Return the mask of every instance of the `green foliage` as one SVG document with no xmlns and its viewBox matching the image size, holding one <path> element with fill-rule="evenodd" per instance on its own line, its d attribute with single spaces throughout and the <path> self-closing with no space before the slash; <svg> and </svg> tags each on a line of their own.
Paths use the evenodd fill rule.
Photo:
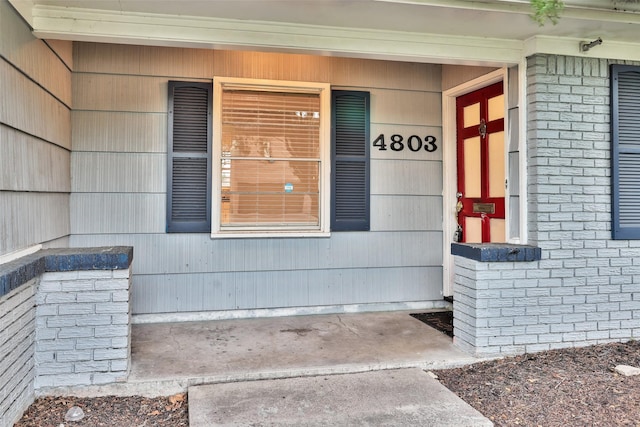
<svg viewBox="0 0 640 427">
<path fill-rule="evenodd" d="M 531 0 L 531 5 L 533 10 L 533 14 L 532 18 L 541 26 L 545 24 L 547 20 L 551 21 L 555 25 L 558 21 L 560 13 L 564 7 L 564 4 L 562 0 Z"/>
</svg>

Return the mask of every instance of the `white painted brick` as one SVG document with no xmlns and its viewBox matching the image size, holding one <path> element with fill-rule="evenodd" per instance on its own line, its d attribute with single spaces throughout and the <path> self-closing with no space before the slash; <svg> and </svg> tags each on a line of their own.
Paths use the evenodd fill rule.
<svg viewBox="0 0 640 427">
<path fill-rule="evenodd" d="M 122 279 L 117 280 L 113 279 L 111 280 L 99 280 L 95 282 L 95 290 L 125 290 L 129 289 L 129 281 Z"/>
<path fill-rule="evenodd" d="M 41 340 L 36 343 L 36 352 L 44 351 L 46 352 L 60 350 L 73 350 L 75 347 L 75 340 L 71 339 L 59 339 L 55 340 Z"/>
<path fill-rule="evenodd" d="M 93 302 L 97 303 L 106 302 L 111 302 L 111 293 L 104 291 L 101 292 L 93 291 L 90 292 L 81 292 L 77 294 L 77 301 L 81 303 L 84 302 Z"/>
<path fill-rule="evenodd" d="M 62 339 L 67 338 L 76 338 L 93 337 L 94 333 L 94 329 L 91 327 L 66 327 L 59 330 L 58 337 Z"/>
<path fill-rule="evenodd" d="M 124 290 L 120 291 L 116 291 L 112 292 L 112 296 L 111 297 L 113 302 L 128 302 L 130 299 L 130 294 L 128 290 Z"/>
<path fill-rule="evenodd" d="M 89 279 L 89 281 L 93 281 L 95 279 L 112 279 L 113 275 L 111 270 L 85 270 L 83 271 L 78 271 L 78 280 L 85 280 Z"/>
<path fill-rule="evenodd" d="M 83 292 L 90 291 L 94 290 L 94 282 L 89 280 L 83 280 L 85 281 L 78 280 L 73 281 L 62 281 L 62 290 L 66 292 Z"/>
<path fill-rule="evenodd" d="M 60 292 L 62 289 L 61 282 L 59 281 L 41 281 L 39 285 L 39 292 L 46 292 L 44 293 L 53 292 Z"/>
<path fill-rule="evenodd" d="M 112 273 L 112 277 L 116 279 L 126 279 L 130 278 L 131 274 L 131 273 L 130 269 L 122 269 L 118 270 L 113 270 Z"/>
<path fill-rule="evenodd" d="M 71 315 L 86 314 L 90 314 L 95 313 L 95 304 L 91 303 L 77 303 L 69 305 L 59 305 L 58 310 L 59 315 Z"/>
<path fill-rule="evenodd" d="M 97 314 L 116 313 L 127 313 L 130 307 L 128 303 L 118 302 L 113 302 L 109 303 L 104 303 L 96 304 L 95 309 Z"/>
<path fill-rule="evenodd" d="M 515 336 L 514 339 L 514 344 L 516 345 L 533 344 L 537 344 L 538 342 L 538 337 L 535 335 L 524 335 L 520 336 Z"/>
<path fill-rule="evenodd" d="M 73 365 L 76 373 L 81 373 L 102 372 L 108 372 L 110 369 L 110 361 L 87 361 L 85 362 L 78 362 Z"/>
<path fill-rule="evenodd" d="M 60 293 L 49 293 L 45 295 L 45 300 L 41 303 L 52 304 L 76 303 L 76 293 L 70 293 L 62 292 Z"/>
<path fill-rule="evenodd" d="M 121 359 L 123 360 L 111 360 L 110 363 L 110 370 L 113 372 L 122 371 L 126 371 L 129 369 L 129 365 L 128 360 Z"/>
<path fill-rule="evenodd" d="M 42 363 L 38 365 L 37 370 L 37 376 L 47 375 L 64 374 L 69 374 L 73 372 L 73 365 L 68 363 L 59 363 Z"/>
<path fill-rule="evenodd" d="M 93 349 L 103 349 L 112 347 L 112 340 L 109 338 L 96 338 L 89 337 L 78 340 L 75 346 L 76 350 Z"/>
<path fill-rule="evenodd" d="M 94 360 L 99 361 L 97 360 L 120 359 L 125 359 L 129 356 L 126 348 L 121 348 L 119 349 L 98 349 L 94 350 Z"/>
<path fill-rule="evenodd" d="M 113 326 L 95 326 L 95 338 L 106 337 L 116 337 L 127 336 L 129 332 L 129 328 L 128 325 L 117 325 Z"/>
<path fill-rule="evenodd" d="M 41 281 L 59 281 L 72 280 L 76 280 L 78 276 L 78 271 L 69 271 L 67 272 L 45 272 L 41 277 Z"/>
<path fill-rule="evenodd" d="M 88 361 L 92 360 L 92 351 L 81 351 L 76 350 L 72 351 L 58 351 L 56 355 L 56 360 L 61 363 L 67 362 Z M 71 367 L 73 367 L 73 364 L 67 364 Z"/>
<path fill-rule="evenodd" d="M 94 373 L 92 379 L 92 383 L 97 385 L 100 384 L 105 384 L 125 381 L 127 377 L 120 373 Z"/>
</svg>

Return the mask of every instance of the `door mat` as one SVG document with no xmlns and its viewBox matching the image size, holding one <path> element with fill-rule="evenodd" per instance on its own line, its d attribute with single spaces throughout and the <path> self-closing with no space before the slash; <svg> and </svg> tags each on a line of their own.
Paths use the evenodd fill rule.
<svg viewBox="0 0 640 427">
<path fill-rule="evenodd" d="M 453 311 L 442 311 L 440 312 L 414 313 L 409 315 L 415 318 L 428 325 L 446 334 L 451 337 L 453 337 Z"/>
</svg>

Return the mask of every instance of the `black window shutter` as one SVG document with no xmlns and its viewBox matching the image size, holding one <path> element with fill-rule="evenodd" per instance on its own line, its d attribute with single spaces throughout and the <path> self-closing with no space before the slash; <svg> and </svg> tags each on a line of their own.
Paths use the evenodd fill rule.
<svg viewBox="0 0 640 427">
<path fill-rule="evenodd" d="M 612 157 L 612 235 L 614 239 L 640 239 L 640 66 L 612 65 L 611 67 Z"/>
<path fill-rule="evenodd" d="M 331 227 L 332 231 L 368 231 L 370 227 L 369 162 L 370 116 L 370 96 L 368 92 L 352 91 L 337 91 L 332 91 L 332 134 Z"/>
<path fill-rule="evenodd" d="M 167 220 L 167 232 L 189 232 L 198 233 L 211 231 L 211 127 L 212 83 L 203 83 L 169 81 L 168 137 Z"/>
</svg>

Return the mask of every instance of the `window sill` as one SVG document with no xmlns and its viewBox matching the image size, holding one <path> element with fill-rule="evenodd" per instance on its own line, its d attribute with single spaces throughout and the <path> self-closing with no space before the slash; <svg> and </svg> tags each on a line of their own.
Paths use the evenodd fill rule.
<svg viewBox="0 0 640 427">
<path fill-rule="evenodd" d="M 290 231 L 276 232 L 278 231 L 268 232 L 254 232 L 256 231 L 240 232 L 235 231 L 233 232 L 211 233 L 211 239 L 226 239 L 257 238 L 327 238 L 331 236 L 330 232 L 322 232 L 300 231 L 301 232 Z"/>
</svg>

